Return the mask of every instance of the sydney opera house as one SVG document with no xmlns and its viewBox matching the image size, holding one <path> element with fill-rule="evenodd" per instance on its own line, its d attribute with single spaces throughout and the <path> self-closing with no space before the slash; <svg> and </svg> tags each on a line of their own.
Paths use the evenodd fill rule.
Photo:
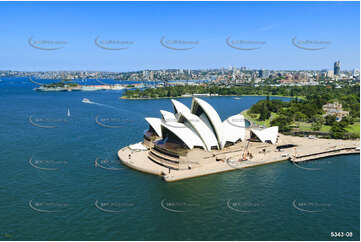
<svg viewBox="0 0 361 242">
<path fill-rule="evenodd" d="M 210 153 L 215 154 L 220 154 L 233 148 L 243 149 L 248 141 L 273 144 L 277 143 L 278 127 L 273 127 L 261 130 L 259 129 L 251 129 L 246 127 L 246 122 L 243 115 L 239 114 L 233 115 L 222 121 L 215 109 L 207 102 L 199 98 L 193 98 L 191 108 L 189 108 L 179 101 L 172 99 L 174 112 L 160 110 L 161 118 L 148 117 L 144 119 L 149 123 L 149 129 L 144 132 L 144 140 L 143 145 L 149 150 L 148 155 L 149 160 L 167 168 L 174 169 L 186 169 L 198 164 L 202 157 Z"/>
<path fill-rule="evenodd" d="M 223 122 L 215 109 L 208 102 L 194 97 L 190 108 L 176 100 L 171 100 L 173 107 L 173 112 L 161 110 L 160 118 L 150 117 L 145 118 L 149 126 L 144 132 L 144 137 L 143 141 L 121 148 L 118 152 L 119 159 L 125 165 L 139 171 L 160 176 L 166 181 L 170 182 L 240 169 L 287 160 L 294 162 L 299 162 L 337 155 L 359 153 L 359 141 L 347 140 L 316 139 L 308 137 L 301 137 L 282 134 L 278 134 L 278 127 L 258 128 L 247 122 L 241 113 L 228 117 Z"/>
</svg>

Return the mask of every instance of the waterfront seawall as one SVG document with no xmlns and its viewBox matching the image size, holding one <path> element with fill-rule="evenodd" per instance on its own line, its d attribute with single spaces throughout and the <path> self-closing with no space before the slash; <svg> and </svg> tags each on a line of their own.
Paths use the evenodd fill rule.
<svg viewBox="0 0 361 242">
<path fill-rule="evenodd" d="M 184 170 L 174 170 L 160 165 L 152 161 L 148 156 L 148 151 L 134 151 L 127 147 L 119 150 L 118 157 L 123 164 L 133 169 L 150 174 L 160 176 L 167 182 L 171 182 L 198 177 L 208 175 L 241 169 L 290 160 L 295 163 L 302 162 L 339 155 L 359 154 L 359 140 L 345 140 L 311 139 L 299 137 L 280 135 L 280 143 L 285 144 L 294 143 L 298 144 L 297 148 L 292 148 L 280 150 L 274 145 L 267 145 L 267 152 L 262 152 L 264 145 L 254 144 L 250 149 L 255 154 L 253 158 L 245 161 L 239 161 L 238 157 L 244 152 L 239 149 L 224 151 L 218 151 L 213 153 L 208 158 L 200 155 L 192 161 L 201 163 L 200 167 Z M 216 160 L 217 154 L 225 156 L 224 160 Z M 238 146 L 242 147 L 242 143 Z"/>
</svg>

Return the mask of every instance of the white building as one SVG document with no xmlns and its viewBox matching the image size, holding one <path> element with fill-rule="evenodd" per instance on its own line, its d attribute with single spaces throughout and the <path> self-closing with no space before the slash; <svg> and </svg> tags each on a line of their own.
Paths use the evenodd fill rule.
<svg viewBox="0 0 361 242">
<path fill-rule="evenodd" d="M 215 109 L 210 104 L 203 100 L 198 98 L 193 98 L 192 104 L 190 109 L 182 103 L 176 100 L 171 99 L 175 113 L 161 110 L 162 118 L 154 118 L 148 117 L 144 119 L 149 123 L 149 128 L 145 133 L 145 139 L 150 140 L 158 140 L 158 142 L 174 147 L 190 149 L 197 147 L 208 151 L 216 149 L 222 149 L 227 146 L 234 144 L 240 141 L 244 141 L 246 137 L 245 118 L 240 114 L 233 115 L 222 121 Z M 277 143 L 278 127 L 272 127 L 262 130 L 251 130 L 251 134 L 255 135 L 262 142 L 269 142 L 273 144 Z"/>
</svg>

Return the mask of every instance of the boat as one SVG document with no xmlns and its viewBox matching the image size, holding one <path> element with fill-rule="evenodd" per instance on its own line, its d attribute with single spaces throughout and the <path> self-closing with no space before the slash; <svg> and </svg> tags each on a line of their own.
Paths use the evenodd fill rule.
<svg viewBox="0 0 361 242">
<path fill-rule="evenodd" d="M 69 108 L 67 110 L 67 116 L 70 117 L 71 116 Z"/>
<path fill-rule="evenodd" d="M 240 97 L 236 97 L 233 99 L 238 100 L 240 99 Z"/>
<path fill-rule="evenodd" d="M 85 98 L 83 98 L 82 101 L 84 103 L 92 103 L 89 99 Z"/>
</svg>

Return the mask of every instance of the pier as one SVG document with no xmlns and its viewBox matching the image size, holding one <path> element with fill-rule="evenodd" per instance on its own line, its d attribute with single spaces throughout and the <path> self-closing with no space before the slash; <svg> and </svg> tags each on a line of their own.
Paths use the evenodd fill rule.
<svg viewBox="0 0 361 242">
<path fill-rule="evenodd" d="M 360 151 L 358 147 L 346 147 L 344 148 L 336 149 L 320 152 L 304 155 L 291 157 L 290 160 L 295 163 L 318 159 L 332 156 L 343 155 L 352 154 L 356 154 L 360 153 Z"/>
</svg>

